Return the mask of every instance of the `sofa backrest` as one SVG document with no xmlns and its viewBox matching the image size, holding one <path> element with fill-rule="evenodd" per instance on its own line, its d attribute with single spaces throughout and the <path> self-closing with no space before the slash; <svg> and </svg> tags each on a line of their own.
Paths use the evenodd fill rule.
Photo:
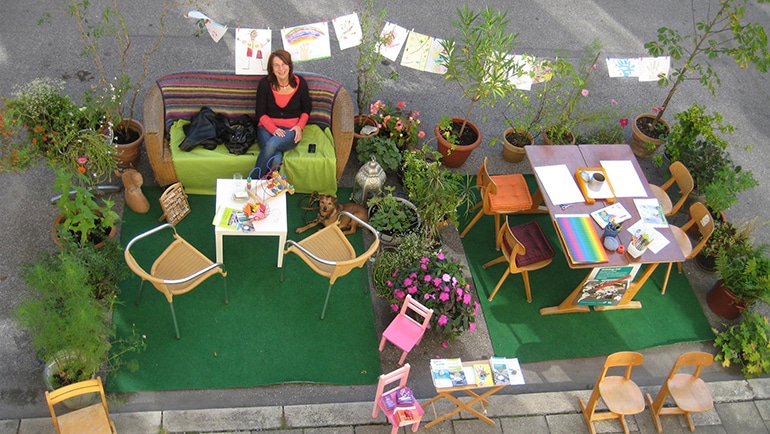
<svg viewBox="0 0 770 434">
<path fill-rule="evenodd" d="M 265 76 L 239 75 L 229 71 L 195 71 L 170 74 L 156 80 L 163 96 L 165 112 L 165 127 L 167 132 L 173 122 L 179 119 L 190 119 L 205 106 L 232 119 L 237 118 L 244 114 L 254 117 L 256 92 L 259 80 Z M 332 126 L 332 109 L 338 93 L 341 88 L 341 84 L 327 77 L 318 74 L 303 72 L 296 72 L 307 81 L 312 102 L 312 109 L 309 122 L 325 128 Z"/>
</svg>

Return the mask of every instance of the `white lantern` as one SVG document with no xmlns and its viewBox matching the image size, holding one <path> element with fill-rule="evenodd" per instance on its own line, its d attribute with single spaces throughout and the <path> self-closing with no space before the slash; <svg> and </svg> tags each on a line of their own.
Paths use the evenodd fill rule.
<svg viewBox="0 0 770 434">
<path fill-rule="evenodd" d="M 361 167 L 355 177 L 355 183 L 351 197 L 354 202 L 366 206 L 366 203 L 371 196 L 381 193 L 387 177 L 385 172 L 376 160 L 373 155 L 371 160 Z"/>
</svg>

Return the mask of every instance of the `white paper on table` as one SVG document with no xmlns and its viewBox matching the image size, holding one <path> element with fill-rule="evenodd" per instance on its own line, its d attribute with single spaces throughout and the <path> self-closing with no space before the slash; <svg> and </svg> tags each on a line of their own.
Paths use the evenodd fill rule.
<svg viewBox="0 0 770 434">
<path fill-rule="evenodd" d="M 573 176 L 569 171 L 566 165 L 539 166 L 534 168 L 540 181 L 553 205 L 559 205 L 573 203 L 584 202 L 585 200 Z"/>
<path fill-rule="evenodd" d="M 644 187 L 631 161 L 627 160 L 604 160 L 599 162 L 604 169 L 610 181 L 616 197 L 647 197 Z"/>
<path fill-rule="evenodd" d="M 645 225 L 643 221 L 639 220 L 627 229 L 630 234 L 639 236 L 646 233 L 652 241 L 648 246 L 649 250 L 656 254 L 667 245 L 669 244 L 669 240 L 665 236 L 655 229 Z"/>
</svg>

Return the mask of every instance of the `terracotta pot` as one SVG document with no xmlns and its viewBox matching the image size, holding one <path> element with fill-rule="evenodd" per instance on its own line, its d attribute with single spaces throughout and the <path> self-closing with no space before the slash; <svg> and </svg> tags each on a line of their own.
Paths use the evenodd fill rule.
<svg viewBox="0 0 770 434">
<path fill-rule="evenodd" d="M 361 129 L 357 127 L 359 126 L 369 125 L 376 128 L 377 124 L 370 116 L 366 115 L 354 115 L 354 124 L 355 126 L 353 136 L 353 145 L 354 147 L 359 139 L 373 137 L 379 133 L 379 129 L 372 133 L 367 135 L 361 133 L 356 131 Z"/>
<path fill-rule="evenodd" d="M 543 144 L 546 145 L 558 145 L 569 144 L 574 145 L 576 142 L 576 138 L 574 134 L 570 132 L 569 135 L 569 140 L 566 142 L 553 143 L 550 138 L 548 132 L 548 130 L 543 130 L 542 136 L 543 138 Z"/>
<path fill-rule="evenodd" d="M 113 143 L 116 149 L 116 158 L 118 161 L 118 166 L 121 168 L 130 168 L 135 167 L 141 154 L 142 145 L 144 140 L 143 129 L 143 125 L 136 120 L 132 119 L 133 120 L 125 120 L 121 123 L 121 127 L 127 122 L 129 125 L 128 129 L 138 135 L 138 138 L 128 143 L 120 143 L 115 140 Z"/>
<path fill-rule="evenodd" d="M 477 140 L 473 143 L 469 145 L 453 145 L 447 141 L 440 133 L 438 123 L 434 129 L 434 134 L 437 140 L 438 151 L 443 155 L 441 161 L 446 167 L 455 168 L 462 166 L 470 155 L 472 151 L 480 145 L 482 140 L 482 134 L 478 127 L 468 120 L 465 128 L 470 128 L 477 133 Z M 462 123 L 464 119 L 458 118 L 452 118 L 452 123 Z"/>
<path fill-rule="evenodd" d="M 58 226 L 64 223 L 65 218 L 63 215 L 59 215 L 54 221 L 52 225 L 52 235 L 55 242 L 57 246 L 61 246 L 61 241 L 58 234 Z M 117 226 L 111 228 L 108 234 L 108 238 L 115 238 L 117 231 Z M 97 243 L 93 246 L 98 249 L 105 245 L 106 240 L 103 240 Z"/>
<path fill-rule="evenodd" d="M 502 152 L 503 158 L 507 161 L 515 163 L 521 162 L 526 155 L 526 148 L 514 145 L 507 140 L 506 136 L 511 133 L 516 132 L 527 137 L 529 141 L 528 145 L 534 145 L 534 139 L 529 132 L 513 128 L 509 128 L 504 131 L 502 138 L 503 148 Z"/>
<path fill-rule="evenodd" d="M 712 287 L 707 294 L 707 303 L 710 309 L 716 314 L 725 319 L 735 319 L 740 316 L 746 307 L 742 301 L 737 299 L 735 295 L 724 284 L 720 278 Z"/>
<path fill-rule="evenodd" d="M 653 114 L 641 114 L 636 117 L 631 124 L 632 126 L 632 134 L 630 144 L 632 150 L 637 157 L 644 158 L 649 158 L 657 149 L 661 145 L 662 140 L 648 136 L 640 131 L 638 127 L 638 122 L 646 120 L 654 119 L 657 116 Z M 659 121 L 664 124 L 668 133 L 670 130 L 670 126 L 662 119 Z"/>
</svg>

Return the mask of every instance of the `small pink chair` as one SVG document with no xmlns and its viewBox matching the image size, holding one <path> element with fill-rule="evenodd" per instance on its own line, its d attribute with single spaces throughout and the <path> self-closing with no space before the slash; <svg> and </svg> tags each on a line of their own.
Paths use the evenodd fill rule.
<svg viewBox="0 0 770 434">
<path fill-rule="evenodd" d="M 412 425 L 411 431 L 417 433 L 424 411 L 416 398 L 413 405 L 418 415 L 411 420 L 399 423 L 395 415 L 399 407 L 388 409 L 384 402 L 383 397 L 392 393 L 406 386 L 411 365 L 407 364 L 390 373 L 380 375 L 375 396 L 375 402 L 373 408 L 372 417 L 377 418 L 380 408 L 384 412 L 387 418 L 392 425 L 391 434 L 396 434 L 402 426 Z M 390 389 L 384 392 L 385 387 L 389 386 L 398 381 L 398 386 Z"/>
<path fill-rule="evenodd" d="M 404 352 L 399 361 L 399 366 L 403 364 L 408 353 L 416 345 L 420 342 L 428 326 L 433 310 L 426 307 L 415 300 L 409 295 L 407 295 L 399 313 L 390 324 L 383 333 L 379 347 L 379 351 L 382 351 L 387 340 Z M 422 322 L 419 322 L 406 313 L 409 309 L 417 316 L 422 317 Z"/>
</svg>

